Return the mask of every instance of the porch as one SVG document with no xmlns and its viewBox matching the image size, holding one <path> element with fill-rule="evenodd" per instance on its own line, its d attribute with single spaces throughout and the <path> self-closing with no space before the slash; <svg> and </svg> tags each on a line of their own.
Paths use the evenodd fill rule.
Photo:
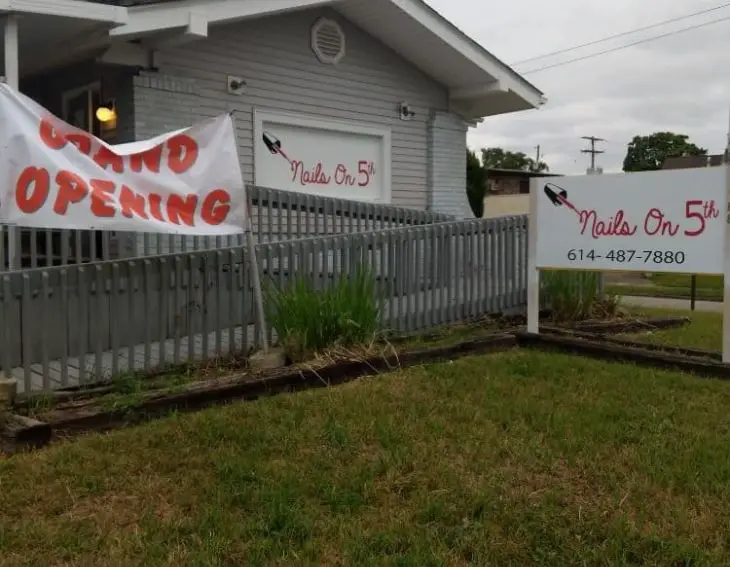
<svg viewBox="0 0 730 567">
<path fill-rule="evenodd" d="M 20 90 L 66 121 L 113 142 L 131 141 L 128 116 L 117 121 L 113 111 L 105 117 L 99 108 L 108 107 L 115 112 L 117 93 L 124 88 L 122 77 L 126 76 L 121 68 L 95 63 L 107 49 L 109 30 L 128 21 L 127 8 L 79 0 L 0 0 L 0 17 L 3 40 L 0 44 L 0 58 L 3 62 L 2 79 L 12 87 Z M 85 262 L 111 257 L 114 251 L 114 235 L 97 231 L 69 231 L 24 229 L 0 226 L 0 271 L 12 270 L 40 265 L 60 265 L 72 258 Z"/>
</svg>

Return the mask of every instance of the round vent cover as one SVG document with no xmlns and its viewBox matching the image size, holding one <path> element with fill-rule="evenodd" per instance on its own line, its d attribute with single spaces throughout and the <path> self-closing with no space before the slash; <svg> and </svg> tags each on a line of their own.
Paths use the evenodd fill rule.
<svg viewBox="0 0 730 567">
<path fill-rule="evenodd" d="M 335 64 L 341 60 L 345 53 L 345 35 L 338 23 L 332 20 L 323 18 L 318 20 L 314 25 L 312 29 L 311 45 L 314 52 L 317 57 L 322 63 Z"/>
</svg>

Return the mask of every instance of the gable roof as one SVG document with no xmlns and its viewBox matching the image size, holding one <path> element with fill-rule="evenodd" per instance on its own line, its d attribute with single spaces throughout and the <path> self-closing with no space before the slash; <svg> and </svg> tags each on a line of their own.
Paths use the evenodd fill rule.
<svg viewBox="0 0 730 567">
<path fill-rule="evenodd" d="M 141 0 L 127 1 L 129 22 L 112 30 L 109 35 L 116 38 L 135 39 L 160 32 L 178 30 L 200 37 L 206 37 L 208 26 L 233 22 L 293 11 L 327 6 L 332 7 L 344 17 L 398 53 L 428 75 L 448 88 L 452 110 L 469 120 L 539 107 L 546 102 L 543 93 L 513 70 L 461 31 L 422 0 L 199 0 L 159 1 L 134 5 Z"/>
</svg>

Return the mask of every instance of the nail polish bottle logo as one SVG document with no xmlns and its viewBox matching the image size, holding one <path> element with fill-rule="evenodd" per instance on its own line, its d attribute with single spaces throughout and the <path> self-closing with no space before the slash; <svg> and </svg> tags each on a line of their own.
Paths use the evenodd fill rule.
<svg viewBox="0 0 730 567">
<path fill-rule="evenodd" d="M 291 160 L 282 149 L 282 144 L 280 140 L 276 136 L 269 132 L 265 131 L 262 136 L 263 141 L 270 153 L 277 155 L 281 155 L 285 160 L 291 164 Z"/>
<path fill-rule="evenodd" d="M 553 205 L 558 207 L 563 205 L 565 206 L 580 216 L 580 212 L 568 199 L 568 194 L 565 189 L 552 183 L 547 183 L 544 188 L 544 192 Z"/>
</svg>

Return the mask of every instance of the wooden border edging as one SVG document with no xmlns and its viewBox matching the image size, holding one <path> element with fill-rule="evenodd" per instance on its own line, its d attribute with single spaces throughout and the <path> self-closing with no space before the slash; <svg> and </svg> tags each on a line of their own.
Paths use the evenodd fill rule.
<svg viewBox="0 0 730 567">
<path fill-rule="evenodd" d="M 191 384 L 185 391 L 169 394 L 151 391 L 147 397 L 137 405 L 123 409 L 97 411 L 63 418 L 63 410 L 58 410 L 59 417 L 42 424 L 55 435 L 68 436 L 90 431 L 110 430 L 166 415 L 173 411 L 194 411 L 218 404 L 241 400 L 253 400 L 266 396 L 313 388 L 340 384 L 363 377 L 424 364 L 437 362 L 465 356 L 478 355 L 507 350 L 517 346 L 515 335 L 510 333 L 497 333 L 481 338 L 462 342 L 455 345 L 414 351 L 386 357 L 375 357 L 362 361 L 345 361 L 314 370 L 299 369 L 288 373 L 252 380 L 247 375 L 236 375 L 227 379 Z M 22 442 L 23 431 L 16 431 L 13 436 L 16 448 L 11 452 L 41 446 L 49 441 L 29 443 Z"/>
<path fill-rule="evenodd" d="M 578 323 L 571 327 L 563 327 L 566 329 L 590 333 L 607 334 L 615 334 L 637 332 L 671 328 L 685 325 L 690 323 L 691 319 L 687 317 L 654 317 L 643 319 L 628 319 L 617 321 L 589 321 L 582 323 Z M 542 323 L 539 327 L 543 328 Z"/>
<path fill-rule="evenodd" d="M 698 358 L 709 359 L 720 362 L 722 357 L 720 352 L 706 350 L 665 344 L 645 342 L 627 339 L 595 333 L 585 332 L 555 327 L 541 327 L 541 331 L 547 333 L 554 335 L 568 337 L 573 337 L 590 340 L 598 341 L 646 350 L 678 354 L 689 357 Z"/>
<path fill-rule="evenodd" d="M 677 354 L 677 349 L 668 350 L 652 349 L 645 348 L 643 343 L 640 347 L 623 345 L 605 341 L 598 337 L 591 339 L 576 336 L 570 337 L 544 333 L 538 334 L 523 332 L 519 332 L 515 335 L 519 345 L 528 347 L 574 354 L 578 354 L 609 361 L 625 361 L 670 370 L 678 370 L 703 377 L 730 380 L 730 366 L 714 360 Z"/>
</svg>

